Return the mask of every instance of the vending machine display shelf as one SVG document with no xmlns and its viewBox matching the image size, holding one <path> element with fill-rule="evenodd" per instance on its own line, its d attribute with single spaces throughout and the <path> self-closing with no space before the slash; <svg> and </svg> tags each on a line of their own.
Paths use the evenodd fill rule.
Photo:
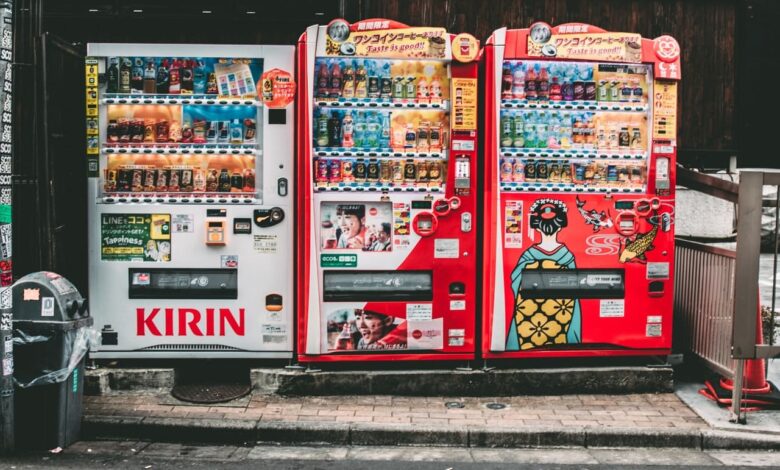
<svg viewBox="0 0 780 470">
<path fill-rule="evenodd" d="M 260 106 L 262 101 L 252 98 L 211 95 L 151 95 L 129 94 L 104 94 L 101 103 L 104 104 L 138 104 L 142 105 L 155 104 L 188 105 L 247 105 Z"/>
<path fill-rule="evenodd" d="M 367 108 L 390 109 L 426 109 L 449 110 L 449 102 L 445 100 L 437 103 L 431 103 L 419 102 L 411 100 L 395 101 L 383 99 L 361 99 L 357 100 L 337 99 L 328 100 L 324 99 L 318 99 L 314 102 L 318 107 L 331 108 Z"/>
<path fill-rule="evenodd" d="M 644 187 L 618 187 L 581 185 L 565 183 L 518 182 L 500 183 L 500 190 L 507 192 L 560 192 L 583 193 L 640 193 L 644 192 Z"/>
<path fill-rule="evenodd" d="M 527 157 L 560 158 L 564 159 L 575 158 L 602 159 L 634 159 L 639 160 L 646 159 L 647 153 L 643 151 L 627 151 L 625 152 L 602 149 L 556 149 L 534 148 L 523 148 L 503 147 L 500 154 L 505 157 Z"/>
<path fill-rule="evenodd" d="M 210 144 L 168 143 L 153 144 L 133 143 L 124 143 L 120 144 L 108 143 L 104 143 L 101 151 L 105 154 L 125 154 L 127 153 L 136 154 L 215 154 L 224 155 L 228 154 L 239 155 L 262 155 L 262 150 L 253 145 Z"/>
<path fill-rule="evenodd" d="M 596 111 L 615 111 L 638 112 L 646 112 L 648 109 L 647 104 L 637 103 L 639 104 L 590 101 L 545 101 L 541 102 L 522 100 L 501 100 L 501 107 L 506 109 L 555 110 L 573 110 Z"/>
<path fill-rule="evenodd" d="M 332 157 L 347 157 L 351 158 L 358 157 L 363 157 L 380 159 L 397 158 L 419 158 L 442 159 L 446 159 L 448 154 L 447 150 L 435 152 L 416 152 L 412 151 L 408 152 L 389 149 L 370 149 L 360 150 L 341 148 L 314 148 L 315 156 Z"/>
<path fill-rule="evenodd" d="M 107 204 L 126 203 L 144 203 L 179 204 L 256 204 L 261 202 L 254 193 L 183 193 L 179 194 L 163 193 L 104 193 L 104 196 L 98 198 L 98 202 Z"/>
<path fill-rule="evenodd" d="M 338 185 L 320 186 L 315 186 L 315 191 L 322 192 L 332 191 L 333 192 L 434 192 L 436 193 L 441 192 L 445 189 L 440 186 L 416 186 L 411 184 L 407 185 L 396 186 L 391 184 L 365 183 L 343 183 Z"/>
</svg>

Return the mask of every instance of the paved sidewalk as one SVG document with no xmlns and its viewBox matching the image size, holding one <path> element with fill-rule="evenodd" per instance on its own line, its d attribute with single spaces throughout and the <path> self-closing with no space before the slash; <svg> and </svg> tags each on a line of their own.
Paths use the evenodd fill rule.
<svg viewBox="0 0 780 470">
<path fill-rule="evenodd" d="M 356 396 L 283 397 L 276 395 L 254 394 L 247 398 L 216 406 L 198 406 L 176 400 L 166 392 L 154 393 L 127 393 L 117 392 L 109 395 L 85 397 L 85 415 L 94 416 L 180 418 L 298 422 L 400 424 L 436 425 L 456 428 L 466 425 L 485 426 L 491 428 L 556 427 L 674 428 L 679 429 L 706 429 L 708 425 L 674 394 L 583 395 L 461 398 L 440 397 Z M 505 405 L 500 409 L 490 409 L 487 404 Z"/>
</svg>

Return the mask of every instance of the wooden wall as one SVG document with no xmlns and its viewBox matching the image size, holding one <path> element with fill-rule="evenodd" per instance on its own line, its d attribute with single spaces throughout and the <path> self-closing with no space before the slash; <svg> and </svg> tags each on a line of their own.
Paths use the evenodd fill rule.
<svg viewBox="0 0 780 470">
<path fill-rule="evenodd" d="M 544 21 L 554 25 L 569 22 L 584 22 L 612 31 L 636 32 L 647 38 L 654 38 L 664 34 L 673 35 L 681 45 L 683 78 L 680 88 L 680 118 L 679 147 L 686 150 L 732 150 L 736 148 L 735 133 L 735 39 L 736 9 L 735 2 L 730 0 L 551 0 L 347 0 L 345 15 L 349 20 L 377 17 L 392 18 L 411 25 L 432 25 L 445 27 L 454 32 L 468 32 L 483 40 L 499 27 L 524 28 L 536 21 Z"/>
<path fill-rule="evenodd" d="M 735 32 L 739 0 L 286 0 L 274 2 L 265 0 L 181 0 L 164 2 L 144 0 L 102 0 L 93 2 L 81 0 L 59 0 L 55 2 L 44 1 L 43 29 L 75 41 L 240 43 L 256 42 L 293 44 L 307 25 L 327 22 L 336 17 L 343 17 L 350 21 L 368 18 L 390 18 L 412 25 L 431 25 L 445 27 L 453 32 L 468 32 L 483 41 L 499 27 L 521 28 L 541 19 L 553 25 L 576 21 L 588 23 L 613 31 L 637 32 L 649 39 L 668 33 L 678 40 L 683 50 L 682 60 L 683 78 L 680 91 L 680 120 L 679 145 L 684 154 L 713 153 L 733 154 L 737 148 L 735 110 Z M 99 6 L 99 12 L 87 12 L 91 3 Z M 144 13 L 133 13 L 134 8 L 143 8 Z M 206 7 L 213 12 L 208 15 L 201 14 Z M 256 14 L 246 15 L 251 8 Z"/>
</svg>

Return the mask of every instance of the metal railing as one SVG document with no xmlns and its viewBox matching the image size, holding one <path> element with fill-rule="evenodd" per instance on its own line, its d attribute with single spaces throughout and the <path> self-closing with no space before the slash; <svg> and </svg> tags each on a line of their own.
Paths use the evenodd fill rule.
<svg viewBox="0 0 780 470">
<path fill-rule="evenodd" d="M 677 267 L 678 279 L 674 285 L 682 290 L 676 292 L 675 307 L 680 306 L 682 321 L 689 323 L 691 349 L 721 374 L 733 379 L 732 402 L 732 421 L 746 423 L 746 416 L 742 407 L 743 383 L 745 379 L 745 361 L 776 357 L 780 357 L 780 347 L 771 343 L 765 346 L 757 337 L 757 323 L 760 319 L 758 289 L 762 215 L 764 186 L 774 186 L 780 192 L 780 170 L 758 169 L 741 170 L 739 185 L 678 167 L 678 182 L 685 186 L 722 199 L 737 203 L 737 228 L 736 251 L 724 250 L 688 242 L 678 241 Z M 778 212 L 780 208 L 780 193 L 775 202 L 775 258 L 777 254 Z M 773 303 L 772 324 L 774 328 L 774 300 L 777 272 L 776 258 L 773 276 Z M 729 352 L 724 358 L 724 350 Z"/>
<path fill-rule="evenodd" d="M 711 369 L 727 378 L 733 378 L 734 362 L 731 356 L 731 339 L 734 296 L 734 277 L 737 252 L 681 239 L 677 239 L 675 245 L 675 260 L 676 266 L 674 308 L 676 319 L 689 349 Z"/>
</svg>

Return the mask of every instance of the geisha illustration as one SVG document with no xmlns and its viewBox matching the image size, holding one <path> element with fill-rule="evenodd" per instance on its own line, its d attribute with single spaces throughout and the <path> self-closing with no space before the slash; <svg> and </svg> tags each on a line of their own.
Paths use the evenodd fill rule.
<svg viewBox="0 0 780 470">
<path fill-rule="evenodd" d="M 549 298 L 545 299 L 524 298 L 520 289 L 523 273 L 527 270 L 546 270 L 575 269 L 575 258 L 566 246 L 558 240 L 558 233 L 567 226 L 567 208 L 562 201 L 551 199 L 541 199 L 534 202 L 530 209 L 530 227 L 541 234 L 541 241 L 529 247 L 521 256 L 511 274 L 511 284 L 515 299 L 515 308 L 508 334 L 506 347 L 506 351 L 527 350 L 549 345 L 581 343 L 581 328 L 580 305 L 578 299 Z"/>
</svg>

